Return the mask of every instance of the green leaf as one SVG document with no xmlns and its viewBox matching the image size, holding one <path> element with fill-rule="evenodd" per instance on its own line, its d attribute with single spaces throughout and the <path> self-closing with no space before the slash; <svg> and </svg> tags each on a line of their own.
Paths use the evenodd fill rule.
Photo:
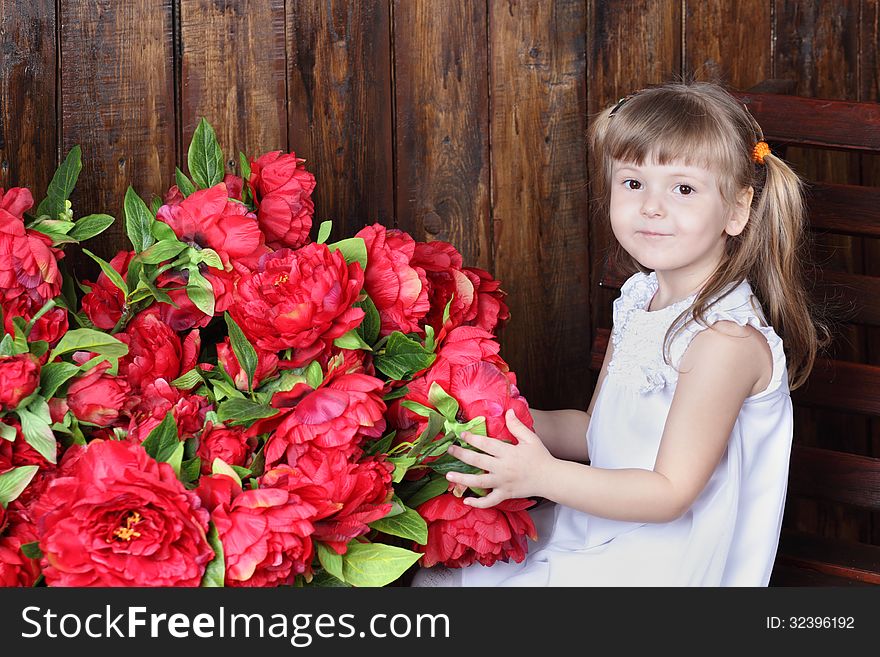
<svg viewBox="0 0 880 657">
<path fill-rule="evenodd" d="M 439 474 L 444 475 L 449 472 L 458 472 L 470 474 L 478 474 L 484 472 L 480 468 L 467 464 L 447 453 L 441 455 L 435 460 L 430 463 L 431 470 Z"/>
<path fill-rule="evenodd" d="M 324 376 L 320 364 L 316 361 L 312 361 L 308 366 L 304 372 L 307 382 L 313 389 L 317 389 L 323 381 Z"/>
<path fill-rule="evenodd" d="M 26 442 L 51 463 L 56 463 L 57 453 L 57 444 L 50 425 L 52 421 L 47 421 L 38 414 L 26 409 L 16 409 L 16 413 L 21 421 L 21 428 Z"/>
<path fill-rule="evenodd" d="M 172 456 L 178 445 L 182 444 L 179 439 L 178 430 L 172 411 L 169 410 L 166 414 L 161 423 L 154 428 L 142 443 L 142 445 L 146 452 L 157 461 L 162 462 L 167 462 Z"/>
<path fill-rule="evenodd" d="M 74 364 L 62 361 L 50 362 L 43 366 L 40 373 L 40 394 L 47 399 L 53 397 L 58 389 L 74 376 L 80 371 L 80 367 Z"/>
<path fill-rule="evenodd" d="M 247 375 L 248 389 L 252 391 L 254 378 L 258 365 L 258 356 L 256 351 L 247 338 L 239 326 L 227 311 L 224 316 L 228 331 L 231 346 L 234 354 L 240 366 Z"/>
<path fill-rule="evenodd" d="M 38 559 L 42 558 L 43 554 L 39 547 L 38 541 L 22 544 L 20 548 L 21 552 L 27 557 L 31 559 Z"/>
<path fill-rule="evenodd" d="M 362 269 L 366 269 L 367 265 L 367 252 L 365 243 L 363 238 L 355 237 L 342 240 L 329 245 L 328 248 L 332 251 L 340 250 L 347 263 L 359 262 Z"/>
<path fill-rule="evenodd" d="M 190 175 L 197 186 L 202 189 L 207 189 L 222 181 L 225 171 L 222 151 L 217 140 L 214 130 L 207 120 L 202 118 L 194 133 L 188 152 L 188 164 Z"/>
<path fill-rule="evenodd" d="M 171 381 L 171 384 L 181 390 L 190 390 L 203 382 L 202 371 L 199 367 L 195 367 L 184 374 Z"/>
<path fill-rule="evenodd" d="M 215 554 L 214 558 L 209 562 L 207 566 L 199 587 L 223 587 L 225 580 L 225 563 L 223 546 L 215 525 L 211 521 L 207 537 L 208 542 Z"/>
<path fill-rule="evenodd" d="M 78 242 L 82 242 L 92 238 L 103 232 L 115 221 L 114 217 L 107 214 L 91 214 L 81 218 L 75 222 L 73 229 L 67 235 Z"/>
<path fill-rule="evenodd" d="M 183 461 L 180 472 L 180 479 L 184 484 L 194 482 L 199 478 L 201 467 L 201 457 L 195 457 L 191 459 Z"/>
<path fill-rule="evenodd" d="M 416 464 L 418 459 L 417 458 L 405 456 L 406 457 L 392 457 L 387 460 L 394 466 L 394 470 L 392 474 L 392 479 L 393 483 L 399 483 L 410 467 Z"/>
<path fill-rule="evenodd" d="M 153 194 L 149 207 L 152 216 L 155 217 L 162 206 L 163 202 L 162 198 L 155 194 Z"/>
<path fill-rule="evenodd" d="M 342 587 L 351 588 L 351 585 L 344 582 L 324 570 L 318 570 L 313 577 L 310 583 L 310 587 L 319 587 L 323 588 Z"/>
<path fill-rule="evenodd" d="M 121 274 L 117 271 L 107 262 L 84 247 L 82 251 L 98 263 L 102 271 L 115 286 L 126 296 L 128 295 L 128 290 L 127 285 Z"/>
<path fill-rule="evenodd" d="M 16 499 L 24 490 L 30 482 L 40 467 L 36 465 L 27 465 L 13 468 L 0 474 L 0 504 L 5 506 Z"/>
<path fill-rule="evenodd" d="M 146 264 L 157 265 L 176 256 L 188 247 L 186 244 L 177 240 L 176 235 L 173 240 L 161 240 L 155 243 L 140 253 L 139 260 Z"/>
<path fill-rule="evenodd" d="M 420 458 L 424 456 L 426 446 L 434 442 L 437 436 L 444 429 L 444 417 L 435 411 L 432 411 L 428 417 L 428 421 L 427 425 L 409 451 L 406 455 L 416 458 Z M 410 402 L 403 402 L 404 405 Z"/>
<path fill-rule="evenodd" d="M 229 399 L 220 404 L 217 410 L 218 418 L 225 424 L 242 424 L 256 420 L 273 416 L 279 413 L 277 409 L 246 399 Z"/>
<path fill-rule="evenodd" d="M 177 445 L 172 453 L 165 461 L 171 466 L 179 480 L 181 476 L 181 465 L 185 446 L 183 441 L 177 443 Z"/>
<path fill-rule="evenodd" d="M 89 351 L 112 358 L 118 358 L 124 356 L 128 353 L 128 346 L 124 343 L 110 335 L 101 331 L 83 328 L 67 332 L 62 338 L 50 354 L 49 361 L 54 361 L 57 357 L 69 352 L 82 351 Z"/>
<path fill-rule="evenodd" d="M 0 421 L 0 438 L 11 442 L 15 440 L 17 436 L 17 431 L 15 427 L 11 425 L 3 423 L 4 422 Z"/>
<path fill-rule="evenodd" d="M 175 177 L 177 186 L 184 198 L 188 197 L 197 190 L 196 188 L 190 180 L 179 168 L 175 168 Z"/>
<path fill-rule="evenodd" d="M 198 258 L 198 262 L 204 263 L 209 267 L 216 269 L 223 270 L 224 266 L 222 260 L 217 252 L 209 248 L 205 248 L 197 252 Z"/>
<path fill-rule="evenodd" d="M 315 541 L 314 544 L 319 561 L 324 569 L 339 580 L 343 581 L 343 555 L 338 554 L 336 551 L 319 541 Z"/>
<path fill-rule="evenodd" d="M 348 544 L 346 553 L 343 557 L 343 579 L 354 586 L 361 587 L 382 587 L 396 580 L 411 566 L 420 559 L 422 555 L 406 549 L 390 545 L 370 543 L 360 543 L 353 541 Z"/>
<path fill-rule="evenodd" d="M 406 508 L 403 513 L 379 519 L 368 524 L 370 527 L 384 533 L 411 540 L 424 546 L 427 542 L 428 532 L 426 521 L 413 508 Z"/>
<path fill-rule="evenodd" d="M 368 351 L 372 351 L 370 345 L 365 342 L 360 335 L 357 329 L 352 329 L 343 335 L 335 339 L 333 344 L 342 349 L 348 349 L 353 350 L 360 349 Z"/>
<path fill-rule="evenodd" d="M 37 209 L 37 216 L 47 215 L 55 219 L 66 210 L 65 202 L 70 196 L 75 186 L 79 174 L 82 168 L 81 155 L 81 149 L 79 145 L 75 145 L 70 151 L 55 173 L 47 189 L 47 196 L 39 205 Z"/>
<path fill-rule="evenodd" d="M 387 453 L 396 434 L 396 430 L 374 442 L 367 451 L 368 454 L 382 454 Z"/>
<path fill-rule="evenodd" d="M 443 476 L 428 479 L 426 483 L 405 500 L 408 507 L 415 509 L 425 502 L 448 491 L 449 483 Z"/>
<path fill-rule="evenodd" d="M 215 457 L 212 463 L 212 475 L 224 475 L 229 477 L 235 481 L 239 487 L 242 487 L 242 481 L 240 476 L 236 470 L 222 459 L 218 457 Z"/>
<path fill-rule="evenodd" d="M 7 356 L 16 355 L 17 352 L 15 346 L 14 337 L 9 334 L 5 334 L 0 342 L 0 356 Z"/>
<path fill-rule="evenodd" d="M 430 366 L 436 358 L 435 354 L 429 352 L 418 342 L 397 331 L 391 334 L 385 347 L 384 354 L 378 354 L 375 358 L 375 365 L 380 371 L 393 380 L 402 380 Z"/>
<path fill-rule="evenodd" d="M 239 155 L 239 160 L 241 175 L 243 179 L 245 188 L 247 187 L 247 183 L 251 175 L 251 167 L 249 161 L 247 157 L 244 153 L 240 152 Z"/>
<path fill-rule="evenodd" d="M 151 227 L 151 233 L 157 241 L 174 241 L 178 239 L 176 234 L 170 226 L 162 221 L 156 220 Z"/>
<path fill-rule="evenodd" d="M 215 300 L 213 289 L 210 283 L 199 271 L 197 266 L 194 265 L 189 267 L 189 278 L 186 289 L 187 295 L 196 307 L 208 316 L 214 316 Z"/>
<path fill-rule="evenodd" d="M 322 244 L 328 239 L 332 229 L 332 221 L 328 221 L 321 222 L 318 233 L 317 243 Z"/>
<path fill-rule="evenodd" d="M 124 208 L 126 232 L 135 252 L 139 253 L 150 247 L 154 242 L 154 238 L 151 232 L 151 227 L 155 219 L 147 205 L 138 195 L 130 185 L 126 192 L 124 200 Z"/>
<path fill-rule="evenodd" d="M 430 387 L 428 395 L 429 400 L 438 411 L 446 418 L 455 422 L 459 408 L 459 404 L 457 400 L 446 393 L 447 392 L 435 380 Z"/>
<path fill-rule="evenodd" d="M 373 300 L 367 294 L 364 299 L 353 304 L 356 307 L 362 308 L 365 313 L 364 319 L 356 329 L 364 342 L 372 346 L 378 338 L 381 327 L 381 318 Z"/>
</svg>

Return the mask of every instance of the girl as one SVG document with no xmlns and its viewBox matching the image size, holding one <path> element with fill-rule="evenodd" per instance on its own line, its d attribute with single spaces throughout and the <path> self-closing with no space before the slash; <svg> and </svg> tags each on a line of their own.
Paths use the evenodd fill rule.
<svg viewBox="0 0 880 657">
<path fill-rule="evenodd" d="M 474 507 L 489 507 L 507 498 L 542 497 L 552 501 L 533 512 L 540 537 L 523 562 L 417 572 L 414 586 L 559 586 L 767 586 L 773 565 L 782 521 L 792 434 L 791 390 L 806 380 L 820 342 L 801 272 L 804 220 L 801 181 L 784 162 L 770 153 L 759 126 L 741 104 L 715 83 L 670 84 L 637 92 L 600 114 L 590 132 L 595 181 L 617 243 L 617 259 L 640 271 L 627 280 L 614 304 L 612 336 L 588 411 L 534 411 L 535 434 L 509 414 L 507 421 L 517 445 L 475 435 L 463 436 L 470 447 L 450 446 L 450 454 L 483 470 L 484 474 L 449 473 L 449 482 L 492 490 L 485 496 L 466 499 Z"/>
</svg>

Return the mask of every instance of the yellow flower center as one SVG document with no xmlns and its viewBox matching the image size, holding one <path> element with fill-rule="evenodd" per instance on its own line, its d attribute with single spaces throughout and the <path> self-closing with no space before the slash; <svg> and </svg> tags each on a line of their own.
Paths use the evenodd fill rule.
<svg viewBox="0 0 880 657">
<path fill-rule="evenodd" d="M 281 274 L 279 274 L 274 283 L 274 286 L 279 286 L 289 281 L 289 276 L 286 272 Z"/>
<path fill-rule="evenodd" d="M 136 531 L 133 527 L 143 520 L 142 516 L 137 511 L 133 511 L 128 513 L 128 514 L 124 520 L 124 527 L 121 523 L 112 533 L 113 537 L 119 540 L 127 541 L 131 541 L 132 538 L 136 538 L 141 536 L 140 532 Z M 109 543 L 114 539 L 108 539 Z"/>
</svg>

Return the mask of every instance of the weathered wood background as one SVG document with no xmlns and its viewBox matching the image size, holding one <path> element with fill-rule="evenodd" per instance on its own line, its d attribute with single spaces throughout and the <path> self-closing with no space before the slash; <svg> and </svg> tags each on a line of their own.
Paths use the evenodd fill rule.
<svg viewBox="0 0 880 657">
<path fill-rule="evenodd" d="M 73 200 L 76 216 L 103 211 L 121 218 L 122 198 L 129 183 L 146 199 L 169 188 L 200 116 L 206 117 L 216 129 L 231 169 L 239 151 L 252 154 L 275 149 L 294 150 L 317 177 L 316 220 L 333 219 L 337 238 L 375 221 L 407 230 L 418 239 L 450 240 L 463 252 L 467 263 L 488 269 L 504 282 L 513 316 L 502 337 L 504 355 L 518 375 L 523 393 L 538 408 L 584 407 L 593 388 L 588 352 L 595 327 L 609 325 L 611 294 L 595 285 L 608 235 L 590 221 L 585 136 L 590 115 L 634 89 L 683 75 L 717 79 L 744 90 L 768 78 L 793 78 L 799 95 L 878 102 L 879 0 L 739 0 L 172 0 L 0 0 L 0 187 L 29 186 L 40 198 L 58 161 L 74 144 L 82 145 L 84 166 Z M 880 425 L 867 419 L 799 409 L 797 441 L 880 456 Z M 786 522 L 810 530 L 880 544 L 880 520 L 793 499 Z M 788 155 L 799 170 L 817 180 L 880 184 L 878 159 L 794 151 Z M 874 239 L 834 238 L 821 243 L 825 268 L 880 275 L 880 247 Z M 880 364 L 880 336 L 856 328 L 840 335 L 837 357 Z M 98 254 L 108 258 L 125 245 L 121 222 L 90 244 Z M 93 273 L 85 259 L 71 253 L 78 274 Z"/>
</svg>

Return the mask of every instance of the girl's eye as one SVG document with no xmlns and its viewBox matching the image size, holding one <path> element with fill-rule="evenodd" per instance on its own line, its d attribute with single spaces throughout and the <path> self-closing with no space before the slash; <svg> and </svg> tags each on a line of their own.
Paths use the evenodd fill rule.
<svg viewBox="0 0 880 657">
<path fill-rule="evenodd" d="M 641 184 L 639 181 L 632 179 L 627 179 L 623 181 L 624 187 L 631 190 L 636 190 L 641 189 Z"/>
<path fill-rule="evenodd" d="M 685 195 L 689 195 L 694 191 L 692 187 L 688 185 L 684 184 L 676 185 L 676 188 L 680 194 Z"/>
</svg>

